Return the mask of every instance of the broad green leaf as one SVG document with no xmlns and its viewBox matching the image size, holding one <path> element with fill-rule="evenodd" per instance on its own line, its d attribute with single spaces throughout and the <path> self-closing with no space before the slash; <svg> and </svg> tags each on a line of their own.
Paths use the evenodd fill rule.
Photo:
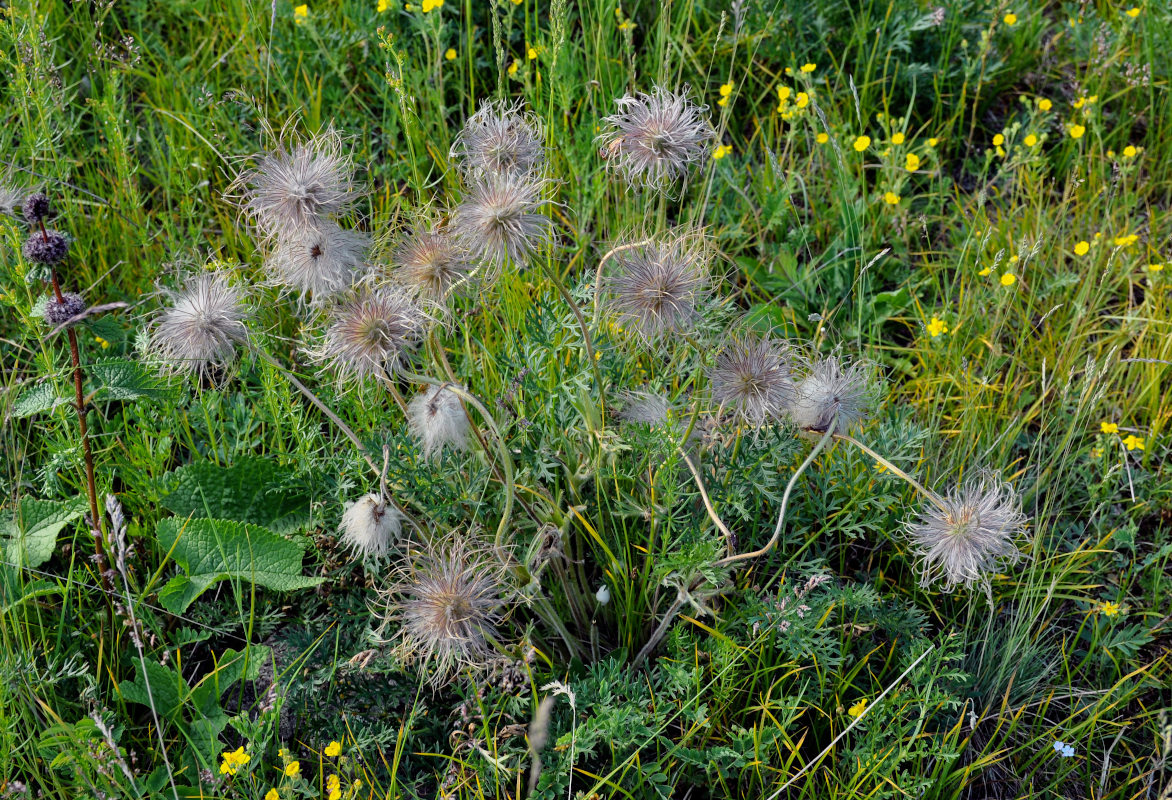
<svg viewBox="0 0 1172 800">
<path fill-rule="evenodd" d="M 164 490 L 163 505 L 178 516 L 233 520 L 257 525 L 280 532 L 289 532 L 303 527 L 310 519 L 310 497 L 302 490 L 277 485 L 286 472 L 271 460 L 252 457 L 241 460 L 229 467 L 220 467 L 204 460 L 180 468 L 164 476 Z"/>
<path fill-rule="evenodd" d="M 779 328 L 784 328 L 788 321 L 786 310 L 782 307 L 773 303 L 756 303 L 749 310 L 744 319 L 747 326 L 760 333 L 767 334 Z"/>
<path fill-rule="evenodd" d="M 111 359 L 88 365 L 86 371 L 91 381 L 91 389 L 99 399 L 125 401 L 141 398 L 165 398 L 171 395 L 171 390 L 138 362 L 124 359 Z"/>
<path fill-rule="evenodd" d="M 246 581 L 280 591 L 289 591 L 319 585 L 324 579 L 301 575 L 303 555 L 308 540 L 295 541 L 287 539 L 260 526 L 227 520 L 205 519 L 186 519 L 173 517 L 161 521 L 157 528 L 158 543 L 164 552 L 169 552 L 186 574 L 173 577 L 158 595 L 162 605 L 173 613 L 183 613 L 200 594 L 216 582 L 227 579 Z"/>
<path fill-rule="evenodd" d="M 4 523 L 4 553 L 7 561 L 29 568 L 36 568 L 48 561 L 54 551 L 58 534 L 67 525 L 82 515 L 84 506 L 83 499 L 79 496 L 68 501 L 50 501 L 27 498 L 21 498 L 14 518 Z"/>
<path fill-rule="evenodd" d="M 70 399 L 58 395 L 53 384 L 47 381 L 28 388 L 22 393 L 14 405 L 12 411 L 12 417 L 18 419 L 53 410 L 59 405 L 68 403 Z"/>
<path fill-rule="evenodd" d="M 149 659 L 134 658 L 135 668 L 135 679 L 122 681 L 119 685 L 119 690 L 125 700 L 153 708 L 160 716 L 173 722 L 180 722 L 179 713 L 183 698 L 188 692 L 188 687 L 182 676 L 167 667 Z"/>
</svg>

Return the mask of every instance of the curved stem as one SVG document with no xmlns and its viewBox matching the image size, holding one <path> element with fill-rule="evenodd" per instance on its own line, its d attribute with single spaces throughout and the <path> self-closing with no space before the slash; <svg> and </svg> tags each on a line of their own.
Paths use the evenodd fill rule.
<svg viewBox="0 0 1172 800">
<path fill-rule="evenodd" d="M 861 442 L 846 434 L 835 434 L 834 438 L 854 445 L 876 461 L 886 469 L 907 482 L 941 510 L 947 513 L 949 510 L 935 493 L 929 490 L 916 480 L 869 447 Z"/>
<path fill-rule="evenodd" d="M 613 248 L 603 255 L 599 262 L 596 272 L 593 299 L 592 325 L 597 327 L 599 315 L 599 303 L 604 265 L 612 257 L 623 251 L 651 244 L 653 239 L 644 239 L 637 242 L 620 245 Z"/>
<path fill-rule="evenodd" d="M 684 591 L 680 589 L 676 598 L 651 636 L 632 661 L 632 666 L 639 666 L 654 649 L 662 639 L 669 628 L 672 621 L 685 601 L 686 595 Z"/>
<path fill-rule="evenodd" d="M 726 538 L 730 550 L 735 536 L 720 519 L 712 505 L 702 480 L 701 476 L 696 467 L 681 446 L 678 449 L 694 479 L 709 517 Z"/>
<path fill-rule="evenodd" d="M 562 280 L 544 259 L 541 263 L 543 271 L 569 306 L 577 321 L 582 334 L 588 360 L 594 376 L 596 388 L 599 393 L 599 402 L 603 406 L 601 419 L 605 422 L 605 404 L 602 379 L 598 361 L 586 321 L 580 309 Z"/>
<path fill-rule="evenodd" d="M 511 518 L 515 497 L 514 464 L 505 440 L 492 416 L 481 402 L 473 395 L 455 383 L 413 373 L 402 371 L 400 376 L 412 382 L 441 387 L 440 391 L 449 390 L 464 402 L 474 406 L 492 432 L 497 443 L 502 468 L 504 472 L 504 484 L 506 492 L 505 507 L 494 538 L 494 546 L 499 549 L 503 546 L 505 533 Z"/>
<path fill-rule="evenodd" d="M 716 566 L 722 566 L 742 560 L 754 558 L 766 553 L 776 544 L 782 531 L 789 498 L 796 481 L 831 440 L 833 436 L 834 420 L 803 462 L 798 467 L 787 484 L 783 495 L 777 522 L 772 537 L 763 547 L 755 551 L 727 557 L 716 562 Z"/>
</svg>

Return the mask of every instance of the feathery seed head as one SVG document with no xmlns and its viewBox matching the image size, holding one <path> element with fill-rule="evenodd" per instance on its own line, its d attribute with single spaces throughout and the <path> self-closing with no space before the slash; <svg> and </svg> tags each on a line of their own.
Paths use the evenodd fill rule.
<svg viewBox="0 0 1172 800">
<path fill-rule="evenodd" d="M 402 513 L 376 493 L 370 493 L 347 505 L 342 517 L 340 526 L 341 540 L 354 553 L 361 558 L 377 558 L 385 555 L 399 538 L 401 531 Z"/>
<path fill-rule="evenodd" d="M 335 373 L 340 383 L 350 380 L 361 382 L 371 377 L 389 379 L 399 368 L 407 350 L 415 346 L 422 336 L 428 317 L 422 308 L 404 291 L 395 287 L 381 287 L 373 289 L 363 288 L 340 304 L 334 311 L 329 325 L 318 347 L 309 351 L 309 355 Z"/>
<path fill-rule="evenodd" d="M 837 353 L 824 357 L 817 357 L 806 366 L 805 373 L 789 405 L 790 418 L 799 429 L 824 433 L 833 421 L 835 433 L 846 434 L 865 421 L 875 403 L 875 387 L 871 377 L 871 366 L 865 362 L 853 361 Z"/>
<path fill-rule="evenodd" d="M 221 271 L 199 272 L 188 278 L 180 291 L 166 292 L 172 304 L 160 310 L 150 331 L 149 348 L 163 371 L 170 373 L 193 373 L 206 378 L 226 368 L 235 360 L 237 346 L 246 343 L 248 334 L 245 323 L 248 312 L 243 291 L 231 283 L 226 273 Z"/>
<path fill-rule="evenodd" d="M 959 585 L 979 585 L 990 594 L 989 576 L 1021 559 L 1014 539 L 1024 530 L 1027 519 L 1021 509 L 1021 501 L 1016 492 L 995 473 L 983 471 L 950 490 L 946 497 L 939 497 L 940 507 L 932 503 L 927 504 L 917 519 L 906 522 L 905 527 L 920 562 L 921 585 L 926 587 L 939 578 L 945 591 L 949 592 Z"/>
<path fill-rule="evenodd" d="M 28 196 L 23 203 L 22 212 L 27 222 L 31 225 L 38 225 L 41 221 L 49 216 L 50 208 L 50 202 L 48 197 L 44 193 L 38 192 Z"/>
<path fill-rule="evenodd" d="M 273 150 L 254 156 L 255 167 L 240 174 L 233 184 L 232 190 L 242 194 L 242 206 L 257 227 L 268 237 L 302 232 L 318 226 L 333 216 L 345 213 L 355 202 L 354 168 L 349 149 L 340 134 L 331 128 L 318 135 L 298 141 L 285 141 L 283 135 Z"/>
<path fill-rule="evenodd" d="M 657 393 L 646 391 L 625 391 L 620 397 L 620 408 L 617 413 L 618 418 L 625 423 L 632 424 L 660 425 L 667 421 L 672 408 L 671 404 L 667 398 Z"/>
<path fill-rule="evenodd" d="M 416 395 L 408 404 L 407 413 L 409 429 L 418 441 L 425 459 L 437 454 L 446 446 L 462 451 L 467 445 L 469 422 L 463 406 L 458 396 L 448 388 L 439 386 L 430 386 L 427 390 Z"/>
<path fill-rule="evenodd" d="M 541 170 L 545 161 L 545 131 L 541 120 L 531 113 L 524 113 L 522 101 L 510 106 L 502 101 L 487 101 L 482 103 L 480 109 L 469 118 L 450 149 L 450 158 L 457 162 L 462 172 L 467 176 L 477 171 L 492 173 L 535 173 Z"/>
<path fill-rule="evenodd" d="M 540 209 L 546 201 L 544 194 L 551 181 L 530 175 L 510 173 L 484 173 L 473 176 L 464 198 L 452 215 L 451 226 L 458 239 L 478 258 L 498 267 L 508 260 L 519 266 L 524 264 L 537 247 L 551 237 L 550 220 Z"/>
<path fill-rule="evenodd" d="M 421 661 L 429 665 L 432 686 L 439 686 L 461 668 L 481 668 L 491 653 L 489 640 L 497 637 L 496 629 L 511 596 L 505 566 L 497 556 L 458 536 L 447 538 L 410 554 L 398 571 L 396 582 L 382 594 L 376 613 L 383 621 L 375 635 L 385 641 L 398 640 L 397 653 L 406 661 Z M 400 624 L 397 632 L 385 639 L 381 632 L 394 623 Z"/>
<path fill-rule="evenodd" d="M 751 426 L 757 427 L 779 418 L 794 395 L 791 364 L 792 349 L 786 342 L 769 337 L 747 336 L 731 340 L 717 356 L 715 365 L 709 372 L 712 398 L 721 408 L 730 410 L 737 417 Z"/>
<path fill-rule="evenodd" d="M 686 332 L 699 316 L 698 306 L 704 297 L 708 286 L 708 250 L 701 236 L 693 231 L 678 232 L 647 244 L 623 250 L 615 254 L 606 285 L 617 324 L 623 328 L 633 330 L 648 344 L 668 335 Z"/>
<path fill-rule="evenodd" d="M 290 287 L 302 297 L 311 296 L 315 303 L 347 291 L 365 268 L 365 258 L 370 239 L 362 232 L 343 229 L 331 220 L 323 220 L 318 226 L 287 233 L 278 238 L 276 246 L 267 263 L 273 284 Z"/>
<path fill-rule="evenodd" d="M 58 231 L 50 229 L 43 232 L 38 230 L 30 233 L 23 246 L 23 254 L 27 260 L 36 264 L 48 266 L 57 264 L 64 260 L 69 250 L 70 240 L 66 235 Z"/>
<path fill-rule="evenodd" d="M 54 295 L 49 297 L 44 310 L 44 318 L 49 325 L 59 326 L 84 312 L 87 306 L 81 295 L 67 292 L 62 294 L 62 300 L 58 301 Z"/>
<path fill-rule="evenodd" d="M 447 231 L 439 228 L 421 229 L 411 231 L 394 252 L 395 276 L 402 284 L 411 288 L 423 297 L 436 301 L 443 300 L 451 289 L 466 280 L 473 269 L 468 250 Z"/>
<path fill-rule="evenodd" d="M 609 166 L 621 173 L 630 185 L 643 185 L 662 191 L 687 173 L 689 167 L 704 156 L 716 134 L 706 116 L 707 108 L 691 101 L 687 86 L 677 93 L 656 85 L 649 94 L 626 95 L 616 101 L 618 112 L 604 118 L 605 130 L 597 137 Z"/>
<path fill-rule="evenodd" d="M 0 179 L 0 213 L 9 216 L 15 216 L 18 209 L 22 207 L 24 196 L 23 191 L 9 182 L 10 175 L 6 178 Z"/>
</svg>

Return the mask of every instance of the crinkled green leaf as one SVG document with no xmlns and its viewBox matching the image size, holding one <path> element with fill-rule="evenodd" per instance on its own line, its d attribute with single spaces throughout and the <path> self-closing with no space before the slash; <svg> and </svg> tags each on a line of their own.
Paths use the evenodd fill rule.
<svg viewBox="0 0 1172 800">
<path fill-rule="evenodd" d="M 186 574 L 175 576 L 159 593 L 160 603 L 172 613 L 183 613 L 193 601 L 209 587 L 220 580 L 231 579 L 249 582 L 279 591 L 289 591 L 319 585 L 324 579 L 301 575 L 303 555 L 308 542 L 287 539 L 260 526 L 227 520 L 207 519 L 188 519 L 173 517 L 161 521 L 157 528 L 158 543 L 164 552 L 169 552 Z"/>
<path fill-rule="evenodd" d="M 271 460 L 251 457 L 243 459 L 228 467 L 221 467 L 204 460 L 179 468 L 164 477 L 163 505 L 179 516 L 234 520 L 257 525 L 280 532 L 289 532 L 303 527 L 310 520 L 310 496 L 302 489 L 279 486 L 284 470 Z"/>
<path fill-rule="evenodd" d="M 188 694 L 188 687 L 182 676 L 171 669 L 150 659 L 133 658 L 135 665 L 135 679 L 125 680 L 119 684 L 119 690 L 126 701 L 154 708 L 161 717 L 174 722 L 180 722 L 179 713 L 183 698 Z"/>
<path fill-rule="evenodd" d="M 91 382 L 91 391 L 96 392 L 96 397 L 106 400 L 126 401 L 141 398 L 166 398 L 171 394 L 171 390 L 141 364 L 135 361 L 123 359 L 112 359 L 90 364 L 85 368 Z"/>
<path fill-rule="evenodd" d="M 84 506 L 83 500 L 80 496 L 67 501 L 51 501 L 28 498 L 21 498 L 14 517 L 4 523 L 3 531 L 5 535 L 4 548 L 6 560 L 30 568 L 38 567 L 48 560 L 54 551 L 58 534 L 68 524 L 82 515 Z"/>
<path fill-rule="evenodd" d="M 12 408 L 12 417 L 18 419 L 53 410 L 59 405 L 68 403 L 69 399 L 58 395 L 54 386 L 51 382 L 46 381 L 28 388 L 24 390 Z"/>
</svg>

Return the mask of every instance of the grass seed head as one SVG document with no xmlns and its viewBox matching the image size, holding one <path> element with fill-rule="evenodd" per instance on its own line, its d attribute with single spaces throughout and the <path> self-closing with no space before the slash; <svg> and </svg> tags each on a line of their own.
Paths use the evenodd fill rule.
<svg viewBox="0 0 1172 800">
<path fill-rule="evenodd" d="M 476 172 L 529 174 L 540 172 L 545 164 L 545 131 L 541 120 L 531 113 L 524 113 L 522 102 L 510 105 L 502 101 L 487 101 L 482 103 L 480 109 L 469 118 L 450 149 L 450 158 L 455 161 L 466 176 Z"/>
<path fill-rule="evenodd" d="M 347 505 L 342 517 L 340 526 L 341 540 L 359 558 L 378 558 L 384 556 L 399 538 L 401 531 L 402 513 L 376 493 L 370 493 Z"/>
<path fill-rule="evenodd" d="M 621 174 L 631 186 L 641 185 L 665 192 L 705 156 L 715 133 L 707 117 L 707 107 L 695 104 L 690 98 L 687 86 L 677 93 L 657 85 L 651 92 L 624 96 L 616 101 L 618 112 L 601 120 L 605 127 L 598 139 L 609 166 Z"/>
<path fill-rule="evenodd" d="M 761 337 L 750 334 L 730 341 L 716 357 L 715 365 L 709 373 L 712 398 L 721 408 L 731 411 L 738 419 L 753 427 L 759 427 L 779 418 L 794 396 L 791 361 L 792 349 L 786 342 L 770 337 Z"/>
<path fill-rule="evenodd" d="M 334 372 L 339 382 L 362 382 L 371 377 L 389 380 L 399 368 L 405 356 L 421 339 L 429 315 L 405 291 L 395 287 L 364 288 L 337 305 L 322 339 L 316 347 L 308 352 L 311 358 Z"/>
<path fill-rule="evenodd" d="M 995 473 L 984 471 L 953 488 L 946 497 L 936 498 L 941 501 L 940 507 L 932 503 L 926 504 L 919 516 L 904 525 L 919 561 L 921 584 L 926 587 L 938 580 L 943 584 L 943 590 L 949 592 L 958 586 L 980 586 L 989 594 L 989 576 L 1021 559 L 1015 540 L 1024 529 L 1027 518 L 1022 511 L 1020 498 L 1014 490 Z"/>
<path fill-rule="evenodd" d="M 179 291 L 165 292 L 171 304 L 160 310 L 150 331 L 149 350 L 163 371 L 172 374 L 191 373 L 204 377 L 211 377 L 230 366 L 235 361 L 238 346 L 247 343 L 248 333 L 245 323 L 249 313 L 243 290 L 232 284 L 225 271 L 206 271 L 190 276 Z"/>
<path fill-rule="evenodd" d="M 481 173 L 471 179 L 464 198 L 452 215 L 451 226 L 459 241 L 478 258 L 497 268 L 509 260 L 519 266 L 523 265 L 539 246 L 550 239 L 551 220 L 541 210 L 550 181 L 535 176 L 510 173 Z"/>
<path fill-rule="evenodd" d="M 408 405 L 407 413 L 409 429 L 418 441 L 425 459 L 439 454 L 446 445 L 460 451 L 467 446 L 469 426 L 468 418 L 458 396 L 448 388 L 439 386 L 430 386 L 427 390 L 416 395 Z"/>
</svg>

